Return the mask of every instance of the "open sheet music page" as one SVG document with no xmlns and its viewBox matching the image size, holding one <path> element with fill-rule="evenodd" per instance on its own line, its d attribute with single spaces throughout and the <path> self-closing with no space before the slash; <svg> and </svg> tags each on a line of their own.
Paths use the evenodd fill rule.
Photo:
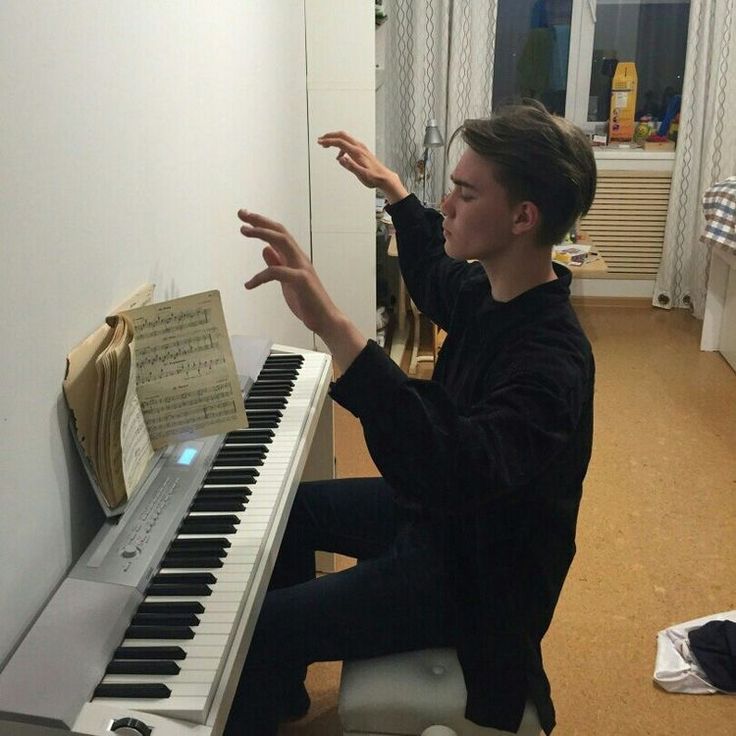
<svg viewBox="0 0 736 736">
<path fill-rule="evenodd" d="M 132 326 L 137 396 L 152 446 L 157 449 L 172 443 L 247 427 L 247 421 L 221 303 L 219 291 L 214 290 L 136 308 L 121 314 Z"/>
</svg>

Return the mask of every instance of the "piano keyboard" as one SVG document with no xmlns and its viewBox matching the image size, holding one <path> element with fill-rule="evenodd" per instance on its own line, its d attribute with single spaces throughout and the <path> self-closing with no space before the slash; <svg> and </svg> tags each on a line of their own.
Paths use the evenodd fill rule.
<svg viewBox="0 0 736 736">
<path fill-rule="evenodd" d="M 71 573 L 85 584 L 127 586 L 132 595 L 126 600 L 114 634 L 106 634 L 106 659 L 85 665 L 86 672 L 97 673 L 88 689 L 72 724 L 68 714 L 55 714 L 55 720 L 84 733 L 108 733 L 110 724 L 132 718 L 143 724 L 156 722 L 163 736 L 162 723 L 188 722 L 187 729 L 203 724 L 191 733 L 212 734 L 222 729 L 268 581 L 329 382 L 329 357 L 306 351 L 304 355 L 280 353 L 269 356 L 245 399 L 249 428 L 170 450 L 154 480 L 145 491 L 145 498 L 124 514 L 135 514 L 110 541 L 99 535 Z M 190 457 L 197 452 L 197 461 L 182 469 L 179 459 Z M 0 694 L 0 717 L 9 711 L 6 696 Z M 170 505 L 185 496 L 172 521 Z M 0 690 L 4 690 L 8 667 L 0 676 Z M 166 529 L 166 539 L 160 540 L 158 526 Z"/>
</svg>

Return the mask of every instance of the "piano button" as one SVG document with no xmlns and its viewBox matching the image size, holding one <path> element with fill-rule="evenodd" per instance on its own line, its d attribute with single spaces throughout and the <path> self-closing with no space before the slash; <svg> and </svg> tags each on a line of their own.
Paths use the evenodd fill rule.
<svg viewBox="0 0 736 736">
<path fill-rule="evenodd" d="M 159 683 L 143 684 L 130 684 L 123 683 L 119 684 L 104 684 L 98 685 L 94 692 L 94 698 L 129 698 L 152 699 L 164 699 L 170 696 L 171 690 L 165 685 Z"/>
<path fill-rule="evenodd" d="M 151 584 L 146 591 L 146 595 L 153 596 L 176 596 L 194 598 L 209 596 L 213 593 L 209 586 L 192 584 L 188 585 L 183 584 L 177 585 L 161 585 Z"/>
<path fill-rule="evenodd" d="M 185 659 L 187 655 L 186 651 L 182 648 L 177 646 L 141 647 L 133 646 L 121 646 L 116 649 L 114 653 L 113 658 L 117 660 L 139 660 L 143 659 L 150 660 L 172 660 L 176 661 Z"/>
<path fill-rule="evenodd" d="M 194 633 L 191 628 L 179 626 L 154 625 L 136 626 L 130 625 L 126 631 L 125 636 L 126 639 L 170 639 L 185 640 L 194 638 Z"/>
<path fill-rule="evenodd" d="M 106 674 L 111 675 L 176 675 L 182 670 L 174 661 L 154 660 L 113 660 L 107 665 Z"/>
<path fill-rule="evenodd" d="M 157 613 L 149 613 L 137 611 L 133 618 L 130 625 L 137 626 L 159 624 L 165 624 L 171 626 L 178 626 L 195 627 L 200 623 L 200 619 L 194 614 L 175 614 L 163 612 Z"/>
<path fill-rule="evenodd" d="M 218 569 L 223 566 L 222 558 L 215 556 L 211 557 L 179 556 L 174 556 L 166 555 L 162 561 L 161 565 L 161 569 L 187 568 L 203 568 Z"/>
</svg>

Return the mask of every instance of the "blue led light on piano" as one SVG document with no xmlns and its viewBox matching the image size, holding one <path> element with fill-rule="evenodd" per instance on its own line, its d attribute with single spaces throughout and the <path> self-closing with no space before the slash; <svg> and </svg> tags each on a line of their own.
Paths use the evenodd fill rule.
<svg viewBox="0 0 736 736">
<path fill-rule="evenodd" d="M 178 465 L 182 465 L 189 466 L 193 462 L 196 457 L 198 453 L 198 449 L 191 447 L 186 447 L 181 453 L 178 458 L 176 462 Z"/>
</svg>

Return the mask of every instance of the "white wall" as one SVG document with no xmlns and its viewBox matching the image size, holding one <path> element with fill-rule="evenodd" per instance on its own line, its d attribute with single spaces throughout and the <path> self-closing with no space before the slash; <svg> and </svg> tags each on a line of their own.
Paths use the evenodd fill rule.
<svg viewBox="0 0 736 736">
<path fill-rule="evenodd" d="M 144 281 L 156 282 L 158 299 L 219 287 L 230 332 L 264 335 L 287 344 L 312 347 L 312 337 L 289 313 L 276 286 L 245 293 L 241 283 L 261 266 L 259 246 L 240 237 L 235 212 L 241 205 L 282 220 L 308 249 L 310 243 L 309 164 L 307 109 L 304 0 L 220 0 L 216 3 L 91 0 L 33 2 L 5 0 L 0 4 L 0 244 L 0 290 L 3 316 L 0 326 L 0 422 L 3 440 L 0 458 L 0 664 L 102 521 L 68 436 L 61 386 L 67 351 L 96 328 L 110 310 Z"/>
<path fill-rule="evenodd" d="M 335 303 L 349 314 L 362 333 L 368 337 L 375 337 L 376 319 L 376 242 L 375 191 L 364 186 L 335 161 L 336 149 L 323 149 L 315 143 L 319 134 L 344 129 L 375 151 L 375 8 L 372 2 L 349 0 L 306 0 L 308 77 L 312 243 L 314 265 Z"/>
</svg>

